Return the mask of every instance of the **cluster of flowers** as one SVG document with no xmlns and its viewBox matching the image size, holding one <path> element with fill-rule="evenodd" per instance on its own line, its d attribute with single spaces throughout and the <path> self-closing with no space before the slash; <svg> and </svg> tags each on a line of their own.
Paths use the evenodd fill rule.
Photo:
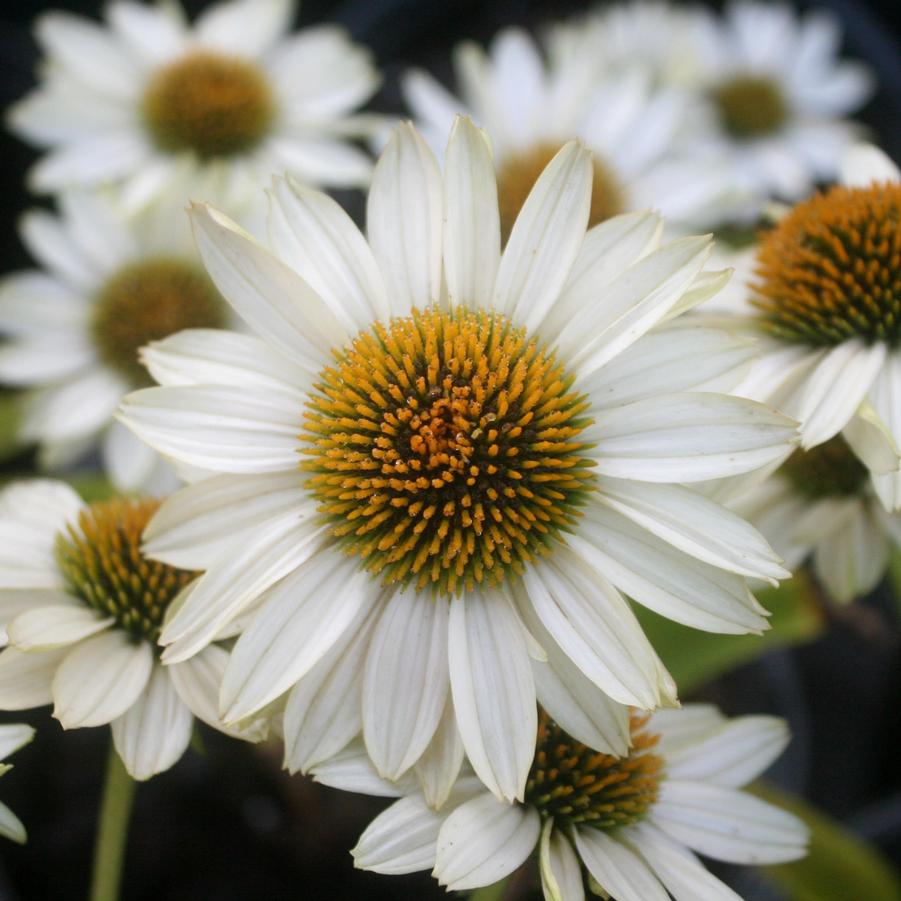
<svg viewBox="0 0 901 901">
<path fill-rule="evenodd" d="M 545 898 L 579 901 L 588 890 L 625 901 L 737 898 L 692 853 L 737 863 L 783 862 L 803 856 L 808 836 L 799 820 L 739 789 L 765 770 L 789 740 L 785 724 L 769 716 L 727 719 L 707 705 L 678 706 L 677 687 L 635 618 L 633 601 L 694 629 L 733 634 L 764 632 L 768 615 L 751 588 L 789 577 L 813 552 L 817 577 L 838 602 L 873 587 L 901 533 L 901 187 L 898 170 L 845 119 L 873 89 L 863 67 L 836 59 L 839 35 L 829 18 L 739 1 L 723 15 L 645 2 L 611 6 L 533 38 L 515 28 L 454 53 L 458 96 L 423 71 L 407 72 L 401 85 L 415 125 L 360 111 L 380 85 L 368 53 L 331 26 L 287 34 L 296 11 L 290 0 L 227 0 L 188 24 L 177 7 L 113 0 L 102 25 L 60 13 L 43 16 L 36 31 L 46 57 L 40 86 L 10 111 L 15 132 L 48 150 L 29 175 L 33 190 L 56 193 L 59 213 L 29 212 L 21 236 L 42 268 L 9 276 L 0 287 L 0 381 L 26 389 L 21 438 L 37 444 L 43 469 L 65 469 L 96 452 L 120 496 L 87 505 L 62 481 L 16 482 L 0 494 L 0 710 L 51 704 L 64 728 L 111 724 L 115 748 L 136 780 L 169 769 L 188 747 L 195 717 L 245 741 L 283 735 L 286 766 L 343 789 L 400 798 L 369 826 L 353 853 L 357 866 L 389 874 L 428 869 L 451 890 L 494 884 L 537 852 Z M 779 219 L 744 252 L 718 250 L 696 229 L 748 225 L 766 213 Z M 365 234 L 322 188 L 368 187 Z M 21 824 L 0 807 L 0 832 L 22 838 Z M 20 745 L 31 733 L 13 726 L 1 750 Z M 740 270 L 707 269 L 714 252 Z M 841 177 L 841 184 L 805 200 L 815 185 Z M 374 167 L 361 141 L 381 149 Z"/>
</svg>

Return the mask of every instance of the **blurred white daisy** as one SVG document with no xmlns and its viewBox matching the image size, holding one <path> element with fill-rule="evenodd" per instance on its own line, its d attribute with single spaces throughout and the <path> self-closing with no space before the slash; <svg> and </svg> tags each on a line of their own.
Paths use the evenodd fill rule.
<svg viewBox="0 0 901 901">
<path fill-rule="evenodd" d="M 0 331 L 8 337 L 0 346 L 0 383 L 27 389 L 20 429 L 22 439 L 39 443 L 39 464 L 51 470 L 71 465 L 100 444 L 105 471 L 120 490 L 162 493 L 176 485 L 172 468 L 112 418 L 120 398 L 134 387 L 153 383 L 137 357 L 140 346 L 185 328 L 214 328 L 232 324 L 234 318 L 200 263 L 185 216 L 181 189 L 173 185 L 168 197 L 164 194 L 138 215 L 125 215 L 105 197 L 71 190 L 60 197 L 60 215 L 37 209 L 22 218 L 20 233 L 28 249 L 42 268 L 6 276 L 0 283 Z"/>
<path fill-rule="evenodd" d="M 830 597 L 841 604 L 865 595 L 876 587 L 886 572 L 892 551 L 901 544 L 901 513 L 887 513 L 876 496 L 867 470 L 839 434 L 809 451 L 796 451 L 778 471 L 765 482 L 744 492 L 730 502 L 729 506 L 760 529 L 794 573 L 809 560 L 817 578 Z"/>
<path fill-rule="evenodd" d="M 844 156 L 842 184 L 799 204 L 762 236 L 759 246 L 738 256 L 738 282 L 746 284 L 745 292 L 732 292 L 723 311 L 736 314 L 732 326 L 752 332 L 758 340 L 759 357 L 735 393 L 770 403 L 799 420 L 803 447 L 809 450 L 841 433 L 873 475 L 874 488 L 888 511 L 901 509 L 901 410 L 897 400 L 901 395 L 901 181 L 897 167 L 876 147 L 860 144 Z"/>
<path fill-rule="evenodd" d="M 598 31 L 576 23 L 550 27 L 541 46 L 520 29 L 506 28 L 495 37 L 487 51 L 469 41 L 455 48 L 454 65 L 459 96 L 452 95 L 430 75 L 418 69 L 407 72 L 401 84 L 416 124 L 435 152 L 441 154 L 455 114 L 467 114 L 488 133 L 495 152 L 502 234 L 505 239 L 538 175 L 565 142 L 579 137 L 593 153 L 590 226 L 619 213 L 649 208 L 659 210 L 671 227 L 693 228 L 713 226 L 730 217 L 739 199 L 729 167 L 695 149 L 690 157 L 684 150 L 692 97 L 675 86 L 656 83 L 650 69 L 633 65 L 622 70 L 609 67 Z"/>
<path fill-rule="evenodd" d="M 788 5 L 741 0 L 728 4 L 722 17 L 699 8 L 693 12 L 698 71 L 696 88 L 710 105 L 709 123 L 712 131 L 696 126 L 694 135 L 712 153 L 717 147 L 732 163 L 735 183 L 761 203 L 772 196 L 794 201 L 808 193 L 817 181 L 832 180 L 838 173 L 842 154 L 859 136 L 859 127 L 843 118 L 859 109 L 870 96 L 875 85 L 869 71 L 861 63 L 837 60 L 841 33 L 835 20 L 825 11 L 813 11 L 800 18 Z M 746 211 L 751 217 L 759 213 L 759 202 Z"/>
<path fill-rule="evenodd" d="M 116 182 L 131 209 L 154 197 L 188 157 L 196 163 L 192 181 L 205 190 L 192 196 L 215 197 L 232 210 L 259 200 L 260 188 L 274 172 L 289 171 L 307 183 L 337 187 L 365 185 L 371 174 L 371 158 L 349 140 L 370 134 L 372 120 L 352 113 L 374 93 L 380 81 L 366 50 L 352 43 L 341 29 L 325 25 L 288 34 L 297 7 L 293 0 L 234 0 L 213 4 L 190 26 L 178 2 L 147 4 L 118 0 L 106 5 L 103 25 L 63 12 L 49 12 L 38 19 L 37 38 L 45 54 L 39 86 L 10 110 L 9 124 L 21 137 L 49 150 L 30 173 L 30 187 L 39 192 L 55 191 L 68 186 Z"/>
<path fill-rule="evenodd" d="M 631 749 L 621 758 L 600 753 L 571 737 L 543 713 L 539 722 L 537 747 L 522 802 L 511 805 L 497 800 L 473 780 L 462 778 L 441 810 L 432 810 L 420 793 L 404 796 L 371 822 L 353 852 L 356 867 L 391 875 L 428 870 L 449 891 L 463 891 L 493 884 L 509 875 L 536 852 L 545 901 L 585 901 L 585 871 L 592 893 L 622 901 L 666 901 L 670 898 L 738 901 L 738 895 L 705 869 L 695 854 L 735 864 L 771 864 L 795 860 L 807 854 L 808 829 L 794 816 L 739 789 L 768 768 L 788 742 L 788 731 L 782 719 L 765 716 L 747 716 L 729 720 L 709 705 L 690 705 L 685 708 L 631 718 Z M 328 783 L 356 790 L 357 784 L 329 769 Z"/>
<path fill-rule="evenodd" d="M 661 220 L 651 212 L 616 217 L 586 233 L 592 176 L 590 153 L 575 141 L 566 145 L 537 180 L 502 253 L 493 161 L 485 137 L 467 120 L 458 120 L 448 146 L 444 176 L 425 142 L 409 124 L 398 128 L 376 167 L 368 204 L 368 241 L 329 197 L 282 179 L 273 184 L 269 252 L 217 211 L 201 206 L 192 213 L 198 246 L 214 282 L 257 336 L 188 332 L 151 345 L 144 358 L 161 387 L 135 392 L 123 402 L 121 417 L 143 440 L 177 460 L 220 473 L 168 499 L 146 533 L 147 552 L 173 565 L 209 570 L 163 631 L 164 661 L 188 660 L 233 618 L 254 608 L 225 673 L 221 701 L 225 721 L 238 722 L 284 696 L 298 717 L 313 700 L 361 719 L 365 742 L 379 771 L 395 779 L 459 734 L 475 771 L 499 797 L 521 797 L 534 749 L 537 691 L 591 722 L 596 687 L 618 701 L 646 709 L 673 702 L 674 687 L 621 593 L 683 622 L 711 631 L 756 632 L 766 628 L 765 613 L 746 588 L 746 575 L 776 580 L 786 574 L 765 541 L 744 522 L 682 484 L 753 470 L 788 453 L 794 440 L 794 423 L 760 404 L 719 393 L 740 378 L 752 351 L 738 339 L 700 328 L 655 327 L 707 298 L 724 277 L 704 270 L 710 238 L 687 238 L 660 245 Z M 530 657 L 547 664 L 536 678 Z M 363 703 L 342 703 L 356 689 Z"/>
<path fill-rule="evenodd" d="M 116 749 L 132 778 L 144 780 L 174 765 L 188 746 L 195 716 L 217 728 L 224 728 L 216 715 L 216 697 L 228 652 L 214 643 L 190 661 L 165 668 L 159 662 L 156 640 L 168 609 L 198 575 L 147 559 L 140 550 L 141 533 L 160 502 L 154 499 L 115 499 L 86 505 L 66 483 L 38 480 L 13 484 L 0 492 L 0 620 L 8 646 L 0 653 L 0 710 L 21 710 L 53 703 L 55 716 L 65 729 L 110 724 Z"/>
<path fill-rule="evenodd" d="M 0 776 L 5 775 L 13 766 L 4 762 L 6 758 L 30 742 L 34 735 L 34 729 L 28 725 L 20 724 L 5 724 L 0 726 Z M 21 844 L 25 842 L 27 838 L 26 830 L 20 819 L 13 813 L 7 805 L 0 802 L 0 836 Z"/>
</svg>

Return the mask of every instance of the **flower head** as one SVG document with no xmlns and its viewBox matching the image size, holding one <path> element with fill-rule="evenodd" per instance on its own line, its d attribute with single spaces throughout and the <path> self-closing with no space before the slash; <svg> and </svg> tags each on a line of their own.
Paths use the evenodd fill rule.
<svg viewBox="0 0 901 901">
<path fill-rule="evenodd" d="M 774 196 L 793 201 L 808 193 L 816 182 L 835 179 L 843 153 L 856 138 L 858 127 L 842 118 L 858 110 L 873 92 L 873 80 L 864 65 L 835 59 L 840 37 L 837 23 L 825 12 L 813 12 L 799 18 L 788 6 L 747 0 L 735 0 L 728 5 L 722 18 L 701 10 L 692 11 L 691 37 L 696 68 L 685 84 L 700 101 L 694 133 L 695 146 L 732 163 L 734 180 L 754 199 L 747 212 L 750 217 L 758 215 L 763 202 Z"/>
<path fill-rule="evenodd" d="M 0 328 L 11 337 L 0 346 L 0 382 L 27 389 L 20 437 L 39 444 L 41 465 L 53 469 L 76 462 L 99 443 L 105 468 L 120 490 L 163 492 L 176 484 L 171 468 L 112 419 L 120 398 L 132 388 L 153 383 L 138 356 L 141 346 L 184 329 L 211 329 L 231 325 L 234 319 L 197 257 L 183 212 L 181 190 L 173 187 L 139 215 L 125 213 L 107 197 L 73 190 L 60 197 L 60 215 L 35 210 L 24 215 L 21 226 L 22 239 L 42 268 L 9 275 L 0 285 Z"/>
<path fill-rule="evenodd" d="M 693 852 L 732 863 L 757 864 L 790 861 L 806 854 L 807 830 L 797 818 L 738 789 L 769 767 L 789 739 L 784 723 L 773 717 L 751 716 L 728 720 L 711 707 L 692 705 L 682 709 L 631 718 L 632 748 L 621 758 L 597 752 L 571 737 L 543 713 L 525 799 L 512 805 L 497 800 L 464 775 L 443 807 L 435 811 L 418 792 L 406 794 L 371 823 L 353 852 L 356 867 L 395 875 L 429 869 L 450 892 L 468 890 L 495 883 L 515 870 L 537 851 L 544 897 L 550 901 L 577 901 L 585 898 L 585 872 L 600 890 L 624 901 L 664 901 L 669 897 L 735 898 L 733 891 L 704 869 Z M 322 782 L 358 791 L 365 762 L 346 760 L 339 768 L 325 763 L 316 775 Z"/>
<path fill-rule="evenodd" d="M 174 765 L 188 745 L 195 716 L 218 728 L 224 728 L 215 713 L 215 698 L 227 654 L 215 643 L 187 663 L 165 668 L 159 662 L 156 642 L 163 620 L 182 599 L 197 574 L 148 559 L 140 550 L 141 535 L 159 500 L 116 498 L 87 505 L 63 482 L 16 483 L 0 493 L 0 532 L 6 540 L 0 556 L 0 608 L 9 645 L 0 654 L 0 709 L 21 710 L 53 702 L 55 716 L 66 729 L 111 724 L 116 749 L 133 778 L 146 779 Z"/>
<path fill-rule="evenodd" d="M 729 171 L 707 155 L 697 156 L 686 153 L 690 98 L 681 88 L 656 81 L 649 66 L 613 67 L 605 52 L 608 36 L 603 27 L 586 27 L 581 21 L 554 25 L 539 43 L 516 27 L 500 31 L 487 50 L 468 42 L 455 48 L 454 67 L 459 94 L 455 97 L 422 70 L 408 71 L 401 86 L 416 123 L 437 153 L 442 150 L 455 113 L 467 114 L 488 133 L 496 154 L 498 200 L 504 241 L 539 175 L 566 141 L 580 137 L 592 152 L 592 186 L 589 227 L 630 209 L 659 208 L 670 225 L 686 229 L 717 224 L 729 215 L 737 200 Z"/>
<path fill-rule="evenodd" d="M 840 434 L 807 451 L 798 450 L 763 484 L 741 492 L 728 505 L 760 529 L 784 559 L 787 567 L 796 572 L 807 562 L 830 598 L 839 603 L 846 603 L 870 593 L 885 575 L 893 549 L 901 545 L 901 514 L 887 512 L 877 497 L 870 474 Z"/>
<path fill-rule="evenodd" d="M 130 208 L 141 207 L 190 163 L 192 189 L 251 215 L 260 197 L 258 186 L 274 171 L 289 170 L 305 182 L 340 187 L 366 184 L 372 171 L 368 156 L 347 139 L 367 136 L 376 121 L 353 113 L 375 90 L 379 80 L 367 53 L 337 28 L 321 27 L 288 34 L 297 7 L 292 0 L 228 0 L 210 5 L 190 26 L 179 4 L 147 5 L 129 0 L 117 0 L 107 6 L 103 25 L 58 11 L 40 17 L 36 35 L 46 57 L 40 85 L 10 110 L 10 124 L 19 135 L 49 151 L 30 173 L 33 188 L 44 193 L 75 185 L 117 184 Z"/>
<path fill-rule="evenodd" d="M 138 391 L 124 401 L 120 418 L 153 446 L 183 462 L 219 472 L 165 501 L 146 532 L 148 554 L 162 562 L 207 572 L 162 631 L 165 661 L 187 660 L 233 619 L 250 610 L 223 683 L 221 706 L 227 722 L 238 722 L 275 702 L 284 703 L 288 765 L 303 770 L 344 746 L 360 729 L 377 768 L 391 779 L 415 769 L 437 798 L 449 790 L 465 751 L 481 779 L 500 797 L 523 797 L 536 734 L 536 696 L 558 721 L 596 746 L 622 753 L 629 727 L 609 698 L 645 709 L 674 701 L 674 687 L 621 592 L 685 623 L 716 631 L 761 631 L 767 619 L 745 585 L 746 575 L 778 580 L 785 572 L 754 530 L 684 484 L 755 469 L 786 454 L 793 443 L 794 424 L 765 407 L 715 392 L 736 382 L 749 361 L 748 345 L 723 333 L 663 322 L 709 296 L 723 276 L 703 271 L 710 239 L 693 237 L 661 245 L 659 218 L 648 212 L 614 218 L 587 231 L 592 175 L 590 154 L 576 142 L 565 145 L 538 178 L 502 250 L 493 161 L 484 134 L 462 118 L 451 133 L 443 178 L 433 154 L 412 126 L 400 126 L 377 166 L 368 206 L 368 241 L 329 198 L 284 179 L 273 184 L 270 252 L 212 208 L 193 210 L 198 245 L 215 283 L 257 336 L 186 332 L 150 346 L 143 356 L 162 387 Z"/>
<path fill-rule="evenodd" d="M 756 334 L 762 355 L 735 392 L 773 403 L 800 421 L 803 449 L 810 451 L 840 434 L 870 473 L 874 490 L 888 511 L 901 509 L 901 427 L 896 400 L 901 389 L 901 360 L 899 342 L 901 315 L 901 192 L 898 169 L 879 149 L 859 144 L 844 159 L 841 184 L 798 204 L 766 233 L 740 264 L 747 272 L 744 291 L 737 293 L 730 312 L 741 314 L 733 323 Z"/>
</svg>

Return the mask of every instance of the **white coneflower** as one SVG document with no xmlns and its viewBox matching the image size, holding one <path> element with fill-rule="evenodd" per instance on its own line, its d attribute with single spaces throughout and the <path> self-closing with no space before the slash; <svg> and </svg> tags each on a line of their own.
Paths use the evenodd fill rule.
<svg viewBox="0 0 901 901">
<path fill-rule="evenodd" d="M 0 383 L 27 389 L 20 429 L 22 439 L 39 444 L 39 463 L 51 470 L 72 464 L 99 444 L 106 472 L 119 490 L 162 492 L 176 485 L 170 466 L 112 418 L 119 401 L 129 390 L 152 382 L 137 356 L 140 346 L 185 328 L 215 328 L 233 324 L 234 318 L 199 261 L 183 211 L 183 190 L 173 187 L 139 215 L 126 215 L 105 196 L 72 191 L 60 196 L 60 215 L 35 210 L 22 217 L 21 237 L 42 268 L 6 276 L 0 284 L 0 328 L 9 338 L 0 345 Z"/>
<path fill-rule="evenodd" d="M 162 387 L 135 392 L 123 402 L 121 418 L 150 444 L 184 463 L 219 472 L 168 500 L 147 530 L 147 552 L 174 565 L 209 570 L 163 631 L 164 661 L 188 660 L 237 615 L 251 611 L 226 673 L 221 701 L 226 721 L 237 722 L 284 696 L 298 717 L 315 694 L 334 708 L 361 711 L 365 742 L 380 771 L 394 779 L 424 758 L 450 760 L 457 730 L 475 771 L 499 797 L 522 797 L 534 746 L 536 689 L 557 718 L 592 722 L 597 691 L 646 710 L 673 700 L 674 687 L 622 594 L 690 625 L 714 631 L 755 632 L 767 628 L 764 612 L 747 589 L 745 576 L 778 579 L 786 574 L 765 541 L 744 522 L 682 484 L 750 471 L 789 453 L 795 424 L 763 405 L 717 392 L 735 382 L 750 359 L 748 347 L 723 333 L 660 324 L 711 295 L 723 276 L 703 271 L 711 240 L 701 236 L 660 245 L 661 221 L 650 212 L 616 217 L 586 233 L 592 178 L 591 154 L 576 142 L 565 145 L 535 183 L 502 253 L 493 161 L 485 138 L 468 120 L 458 120 L 449 143 L 444 177 L 423 139 L 407 124 L 397 130 L 378 164 L 368 199 L 368 242 L 332 199 L 278 179 L 272 191 L 272 254 L 215 210 L 198 206 L 193 215 L 199 249 L 216 284 L 257 337 L 189 331 L 149 347 L 144 358 Z M 359 684 L 361 707 L 341 702 Z M 625 722 L 608 731 L 624 745 Z M 545 667 L 533 677 L 532 658 Z"/>
<path fill-rule="evenodd" d="M 34 735 L 34 728 L 23 724 L 5 724 L 0 726 L 0 776 L 5 775 L 13 766 L 4 762 L 7 757 L 31 741 Z M 20 844 L 26 842 L 27 836 L 25 828 L 21 821 L 10 809 L 6 804 L 0 802 L 0 835 Z"/>
<path fill-rule="evenodd" d="M 897 401 L 901 393 L 901 184 L 897 167 L 877 148 L 861 144 L 845 156 L 841 184 L 798 204 L 763 235 L 757 249 L 743 253 L 739 261 L 746 290 L 732 293 L 725 311 L 733 315 L 730 325 L 755 334 L 761 355 L 735 393 L 769 402 L 799 420 L 803 447 L 809 450 L 841 433 L 872 474 L 875 491 L 888 511 L 901 509 L 901 410 Z"/>
<path fill-rule="evenodd" d="M 876 495 L 867 469 L 856 457 L 841 436 L 837 436 L 807 451 L 799 450 L 767 481 L 744 492 L 729 503 L 730 507 L 758 527 L 784 559 L 786 567 L 796 572 L 809 559 L 815 575 L 831 598 L 842 604 L 863 596 L 877 585 L 886 572 L 892 550 L 901 544 L 901 514 L 886 512 Z"/>
<path fill-rule="evenodd" d="M 192 179 L 202 196 L 217 197 L 232 210 L 259 199 L 259 188 L 274 171 L 289 171 L 307 183 L 337 187 L 364 185 L 371 175 L 370 157 L 347 139 L 368 135 L 373 122 L 352 113 L 372 95 L 380 81 L 366 50 L 352 43 L 341 29 L 324 26 L 288 33 L 297 8 L 293 0 L 231 0 L 210 5 L 191 27 L 177 1 L 151 5 L 117 0 L 106 6 L 104 25 L 62 12 L 47 13 L 38 20 L 37 37 L 45 55 L 40 86 L 12 108 L 9 120 L 15 132 L 50 151 L 31 172 L 30 185 L 39 192 L 54 191 L 73 185 L 117 183 L 129 204 L 141 205 L 169 182 L 187 158 L 194 161 Z"/>
<path fill-rule="evenodd" d="M 579 137 L 592 152 L 592 190 L 589 225 L 594 225 L 618 213 L 649 208 L 659 209 L 669 225 L 686 229 L 713 226 L 729 217 L 739 199 L 730 169 L 709 156 L 684 151 L 691 97 L 677 87 L 657 83 L 650 68 L 634 65 L 621 70 L 610 68 L 595 30 L 578 23 L 562 23 L 551 27 L 540 45 L 519 28 L 501 30 L 487 51 L 469 41 L 455 48 L 454 63 L 459 96 L 452 95 L 430 75 L 418 69 L 407 73 L 401 86 L 416 123 L 436 153 L 442 152 L 455 114 L 466 113 L 489 134 L 495 153 L 502 234 L 505 238 L 538 176 L 565 142 Z"/>
<path fill-rule="evenodd" d="M 739 0 L 728 5 L 722 18 L 709 11 L 694 10 L 696 78 L 695 89 L 709 106 L 710 133 L 699 125 L 694 132 L 700 144 L 732 161 L 735 182 L 759 201 L 748 210 L 749 216 L 758 213 L 761 203 L 773 196 L 793 201 L 807 194 L 816 182 L 831 180 L 838 174 L 842 153 L 858 138 L 860 127 L 844 118 L 859 109 L 872 93 L 875 82 L 862 63 L 836 60 L 840 37 L 838 25 L 828 13 L 819 10 L 800 17 L 787 5 Z"/>
<path fill-rule="evenodd" d="M 0 618 L 9 644 L 0 654 L 0 710 L 21 710 L 53 703 L 55 716 L 65 729 L 110 724 L 116 749 L 133 778 L 143 780 L 171 767 L 188 746 L 195 716 L 216 727 L 223 728 L 216 714 L 216 697 L 228 653 L 215 643 L 188 662 L 164 668 L 159 662 L 156 641 L 167 611 L 198 575 L 145 558 L 139 548 L 142 531 L 160 503 L 154 499 L 112 499 L 85 506 L 75 492 L 61 481 L 16 482 L 0 494 Z"/>
<path fill-rule="evenodd" d="M 622 758 L 601 753 L 574 739 L 543 713 L 539 721 L 537 746 L 522 801 L 511 805 L 497 800 L 471 779 L 462 778 L 441 810 L 433 810 L 418 792 L 401 798 L 372 822 L 352 853 L 358 868 L 396 875 L 428 869 L 450 891 L 463 891 L 493 884 L 513 872 L 536 851 L 545 901 L 585 901 L 584 874 L 589 875 L 593 893 L 623 901 L 666 901 L 670 898 L 737 901 L 738 895 L 705 869 L 693 852 L 730 863 L 754 865 L 792 861 L 806 855 L 807 829 L 796 817 L 739 789 L 768 768 L 789 740 L 784 721 L 773 717 L 749 716 L 728 720 L 711 707 L 691 705 L 682 709 L 631 718 L 631 748 Z M 345 761 L 342 773 L 329 766 L 325 781 L 354 790 L 370 785 L 355 776 L 355 769 Z"/>
</svg>

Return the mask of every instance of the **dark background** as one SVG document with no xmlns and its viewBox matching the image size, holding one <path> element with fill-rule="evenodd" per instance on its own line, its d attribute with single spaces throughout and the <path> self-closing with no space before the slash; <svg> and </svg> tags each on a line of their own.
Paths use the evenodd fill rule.
<svg viewBox="0 0 901 901">
<path fill-rule="evenodd" d="M 364 826 L 386 802 L 336 792 L 280 772 L 279 750 L 240 745 L 206 729 L 203 754 L 191 750 L 171 771 L 139 787 L 126 860 L 125 901 L 243 901 L 256 898 L 347 901 L 351 899 L 438 899 L 446 896 L 427 875 L 398 878 L 379 877 L 353 870 L 348 850 Z M 796 740 L 772 773 L 775 780 L 810 799 L 873 842 L 896 862 L 901 862 L 901 637 L 896 606 L 885 588 L 849 613 L 835 614 L 826 637 L 804 648 L 772 653 L 709 687 L 703 696 L 720 704 L 727 713 L 774 712 L 789 718 Z M 14 757 L 15 769 L 1 781 L 0 796 L 25 820 L 31 839 L 23 849 L 4 842 L 0 848 L 0 901 L 69 901 L 86 897 L 97 806 L 110 730 L 84 729 L 65 734 L 44 710 L 3 719 L 30 722 L 40 730 L 33 744 Z M 374 107 L 389 112 L 401 112 L 396 75 L 412 63 L 446 76 L 450 47 L 466 36 L 485 42 L 501 26 L 513 23 L 531 25 L 584 8 L 585 4 L 520 0 L 480 3 L 469 0 L 306 0 L 299 23 L 338 22 L 373 51 L 386 79 Z M 881 90 L 862 115 L 881 145 L 901 161 L 901 4 L 832 0 L 800 7 L 830 9 L 844 22 L 847 54 L 867 60 L 877 72 Z M 4 1 L 0 7 L 0 105 L 4 108 L 33 85 L 37 52 L 30 35 L 31 19 L 46 8 L 63 8 L 95 16 L 100 3 L 72 1 L 52 3 Z M 16 217 L 35 200 L 24 193 L 23 174 L 35 156 L 6 132 L 0 135 L 0 273 L 29 264 L 16 235 Z M 749 901 L 778 898 L 751 871 L 726 874 Z M 203 4 L 188 2 L 192 14 Z M 24 457 L 9 466 L 28 466 Z"/>
</svg>

